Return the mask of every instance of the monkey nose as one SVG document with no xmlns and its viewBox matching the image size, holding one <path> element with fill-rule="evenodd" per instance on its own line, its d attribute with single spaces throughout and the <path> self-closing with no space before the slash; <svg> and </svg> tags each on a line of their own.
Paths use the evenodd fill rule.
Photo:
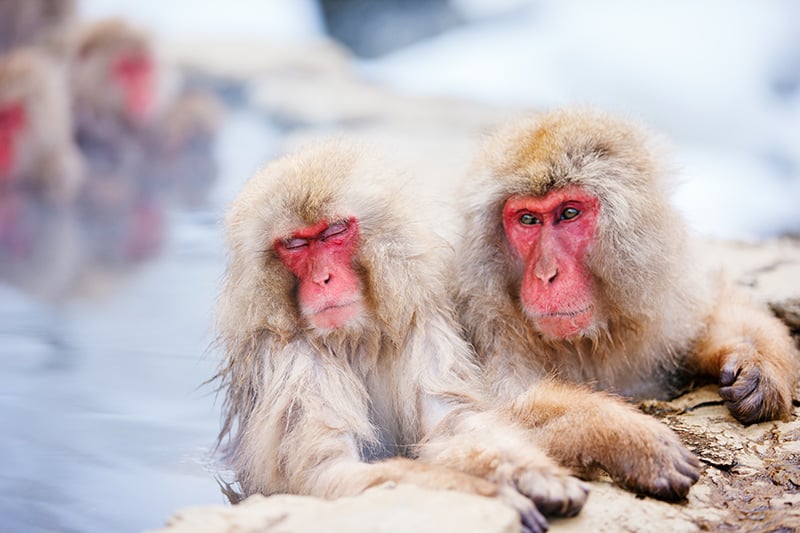
<svg viewBox="0 0 800 533">
<path fill-rule="evenodd" d="M 319 285 L 328 285 L 331 280 L 331 274 L 328 272 L 321 272 L 323 273 L 318 273 L 313 276 L 313 282 Z"/>
<path fill-rule="evenodd" d="M 540 264 L 537 264 L 534 270 L 534 274 L 536 278 L 543 282 L 548 283 L 552 283 L 556 278 L 558 274 L 558 268 L 554 265 L 544 266 Z"/>
</svg>

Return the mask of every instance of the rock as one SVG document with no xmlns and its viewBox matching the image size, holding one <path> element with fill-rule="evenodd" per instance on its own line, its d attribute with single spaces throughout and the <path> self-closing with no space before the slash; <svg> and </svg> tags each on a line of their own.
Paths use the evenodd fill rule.
<svg viewBox="0 0 800 533">
<path fill-rule="evenodd" d="M 162 533 L 210 533 L 214 532 L 261 533 L 275 532 L 286 533 L 316 531 L 351 533 L 398 533 L 412 531 L 416 533 L 452 531 L 462 533 L 514 533 L 520 530 L 519 520 L 515 512 L 496 500 L 452 491 L 432 491 L 404 485 L 385 485 L 368 490 L 358 497 L 348 497 L 330 501 L 306 496 L 278 495 L 269 497 L 251 496 L 238 505 L 191 508 L 179 511 L 168 520 L 167 526 L 156 531 Z"/>
</svg>

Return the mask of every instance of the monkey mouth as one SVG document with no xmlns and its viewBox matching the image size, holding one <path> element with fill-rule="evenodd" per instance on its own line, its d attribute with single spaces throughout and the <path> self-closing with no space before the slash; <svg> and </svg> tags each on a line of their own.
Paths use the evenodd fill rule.
<svg viewBox="0 0 800 533">
<path fill-rule="evenodd" d="M 558 339 L 568 339 L 580 334 L 592 325 L 593 319 L 593 307 L 590 305 L 579 310 L 561 311 L 555 311 L 531 315 L 531 317 L 536 326 L 536 329 L 546 337 Z"/>
<path fill-rule="evenodd" d="M 315 328 L 322 329 L 336 329 L 344 326 L 360 313 L 361 307 L 359 299 L 354 301 L 340 303 L 338 302 L 323 306 L 319 308 L 307 311 L 308 320 Z"/>
<path fill-rule="evenodd" d="M 535 319 L 550 318 L 567 318 L 579 316 L 592 311 L 592 307 L 593 306 L 589 305 L 579 310 L 561 311 L 557 311 L 538 313 L 531 316 Z"/>
</svg>

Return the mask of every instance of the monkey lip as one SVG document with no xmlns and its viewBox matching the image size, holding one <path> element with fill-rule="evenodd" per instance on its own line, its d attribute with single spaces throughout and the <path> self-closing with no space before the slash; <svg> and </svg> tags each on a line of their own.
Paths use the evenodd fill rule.
<svg viewBox="0 0 800 533">
<path fill-rule="evenodd" d="M 550 337 L 564 339 L 580 333 L 590 326 L 593 320 L 593 307 L 590 305 L 582 309 L 566 311 L 554 311 L 543 313 L 538 313 L 531 316 L 540 331 L 544 334 Z"/>
<path fill-rule="evenodd" d="M 308 311 L 309 320 L 314 327 L 324 329 L 335 329 L 343 326 L 359 313 L 361 309 L 361 303 L 357 300 L 349 302 L 332 304 Z"/>
<path fill-rule="evenodd" d="M 592 305 L 588 305 L 581 309 L 576 310 L 562 311 L 553 311 L 532 313 L 531 315 L 533 319 L 552 318 L 566 318 L 578 316 L 588 312 L 592 311 L 593 307 Z"/>
</svg>

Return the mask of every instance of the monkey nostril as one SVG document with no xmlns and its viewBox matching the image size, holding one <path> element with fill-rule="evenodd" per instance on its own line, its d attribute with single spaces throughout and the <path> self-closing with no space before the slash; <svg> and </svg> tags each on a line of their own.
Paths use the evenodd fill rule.
<svg viewBox="0 0 800 533">
<path fill-rule="evenodd" d="M 548 283 L 553 283 L 555 279 L 556 279 L 558 275 L 558 271 L 555 271 L 547 280 Z"/>
<path fill-rule="evenodd" d="M 329 274 L 323 279 L 323 283 L 326 285 L 330 282 L 331 278 L 330 274 Z"/>
</svg>

